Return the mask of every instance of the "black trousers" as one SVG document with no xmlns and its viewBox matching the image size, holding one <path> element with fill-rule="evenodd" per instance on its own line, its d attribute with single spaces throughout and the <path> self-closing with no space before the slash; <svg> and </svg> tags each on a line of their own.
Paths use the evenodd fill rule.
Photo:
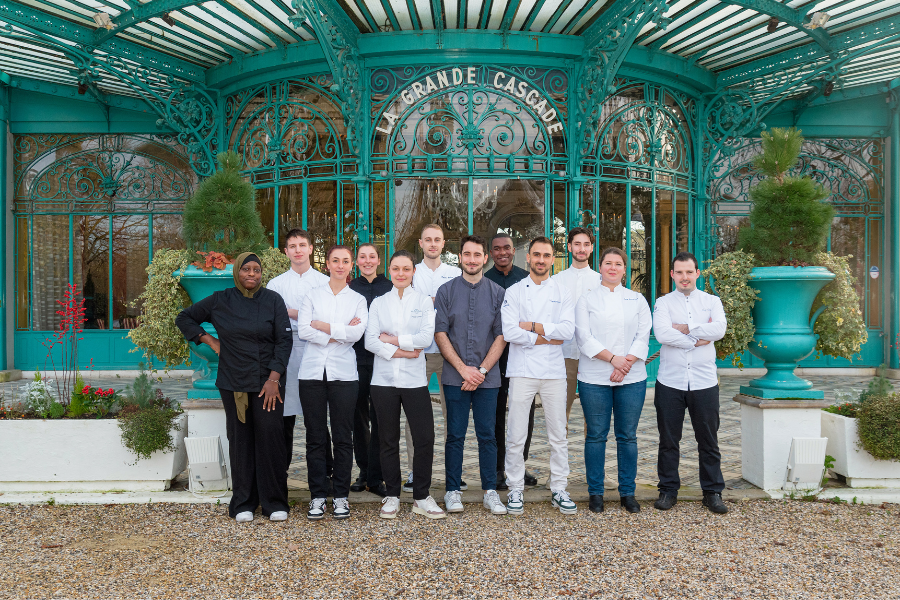
<svg viewBox="0 0 900 600">
<path fill-rule="evenodd" d="M 427 386 L 416 388 L 401 388 L 371 385 L 371 392 L 374 408 L 378 418 L 381 455 L 381 464 L 388 496 L 400 497 L 401 481 L 399 443 L 401 434 L 400 419 L 401 406 L 406 416 L 414 446 L 413 470 L 413 498 L 418 501 L 428 497 L 431 483 L 435 433 L 431 399 Z"/>
<path fill-rule="evenodd" d="M 301 380 L 299 382 L 299 393 L 306 430 L 306 449 L 309 487 L 312 498 L 326 498 L 333 492 L 335 498 L 346 498 L 349 494 L 353 461 L 353 416 L 357 397 L 358 381 Z M 331 488 L 329 488 L 327 458 L 332 444 L 334 457 Z M 329 436 L 329 417 L 330 421 L 330 441 Z"/>
<path fill-rule="evenodd" d="M 699 452 L 699 477 L 702 490 L 706 492 L 721 492 L 724 488 L 724 481 L 721 469 L 721 457 L 718 445 L 717 434 L 720 422 L 719 413 L 719 385 L 700 390 L 683 391 L 666 386 L 657 381 L 655 389 L 655 404 L 660 439 L 658 455 L 658 464 L 659 490 L 676 496 L 680 487 L 679 467 L 680 445 L 683 429 L 685 410 L 689 413 Z"/>
<path fill-rule="evenodd" d="M 508 356 L 508 345 L 499 359 L 501 376 L 501 385 L 498 391 L 495 427 L 495 435 L 497 446 L 497 473 L 505 471 L 506 433 L 507 409 L 510 379 L 505 376 Z M 524 447 L 524 458 L 527 462 L 534 426 L 534 418 L 536 405 L 533 400 L 529 416 L 528 431 Z"/>
<path fill-rule="evenodd" d="M 292 415 L 284 417 L 284 429 L 285 443 L 287 455 L 287 469 L 289 469 L 293 458 L 293 449 L 294 431 L 296 424 L 296 415 Z M 333 471 L 333 454 L 329 434 L 326 446 L 327 455 L 326 458 L 326 466 L 327 476 L 330 478 Z"/>
<path fill-rule="evenodd" d="M 261 504 L 263 516 L 268 516 L 277 511 L 288 511 L 287 473 L 284 458 L 283 404 L 276 401 L 274 411 L 263 410 L 263 399 L 258 397 L 259 391 L 249 393 L 249 405 L 246 411 L 244 424 L 239 421 L 233 391 L 219 389 L 226 415 L 226 431 L 229 444 L 229 454 L 232 472 L 233 494 L 229 507 L 229 514 L 232 518 L 244 511 L 254 512 Z"/>
<path fill-rule="evenodd" d="M 383 479 L 380 458 L 380 449 L 377 417 L 371 402 L 370 387 L 373 370 L 373 365 L 358 364 L 359 386 L 356 407 L 354 415 L 354 429 L 353 434 L 355 459 L 360 471 L 360 478 L 371 487 L 378 485 Z"/>
</svg>

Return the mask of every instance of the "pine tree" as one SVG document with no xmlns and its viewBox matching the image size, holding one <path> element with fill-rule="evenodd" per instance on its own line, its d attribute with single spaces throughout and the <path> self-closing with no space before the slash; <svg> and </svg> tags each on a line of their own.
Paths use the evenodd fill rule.
<svg viewBox="0 0 900 600">
<path fill-rule="evenodd" d="M 255 192 L 251 184 L 243 179 L 240 174 L 241 158 L 236 152 L 224 152 L 217 155 L 219 170 L 199 184 L 195 193 L 185 205 L 183 215 L 183 236 L 190 250 L 206 252 L 213 251 L 222 253 L 233 259 L 240 253 L 250 251 L 259 253 L 269 246 L 260 217 L 256 209 Z"/>
<path fill-rule="evenodd" d="M 814 264 L 814 254 L 824 250 L 833 213 L 832 205 L 822 202 L 830 196 L 823 186 L 810 178 L 790 176 L 788 172 L 797 162 L 803 141 L 802 133 L 795 128 L 776 128 L 762 134 L 762 153 L 754 159 L 754 166 L 765 178 L 749 191 L 753 206 L 749 217 L 750 227 L 741 228 L 738 235 L 738 249 L 754 255 L 759 266 L 795 265 Z"/>
</svg>

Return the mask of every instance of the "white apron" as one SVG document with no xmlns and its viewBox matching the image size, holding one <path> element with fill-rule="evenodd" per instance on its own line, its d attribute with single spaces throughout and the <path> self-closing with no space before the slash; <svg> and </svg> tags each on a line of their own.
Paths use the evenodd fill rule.
<svg viewBox="0 0 900 600">
<path fill-rule="evenodd" d="M 302 409 L 299 397 L 299 371 L 303 354 L 307 343 L 305 340 L 300 340 L 296 330 L 292 330 L 293 343 L 290 357 L 286 368 L 285 379 L 284 416 L 302 415 Z"/>
</svg>

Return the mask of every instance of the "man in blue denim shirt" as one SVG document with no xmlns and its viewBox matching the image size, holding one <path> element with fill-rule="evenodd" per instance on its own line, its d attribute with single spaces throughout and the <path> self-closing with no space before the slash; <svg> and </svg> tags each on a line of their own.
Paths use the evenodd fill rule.
<svg viewBox="0 0 900 600">
<path fill-rule="evenodd" d="M 441 381 L 444 389 L 447 416 L 445 458 L 446 486 L 445 505 L 447 512 L 463 512 L 460 494 L 463 450 L 471 407 L 478 444 L 481 482 L 484 492 L 484 506 L 494 514 L 506 514 L 507 510 L 496 491 L 496 467 L 497 445 L 494 431 L 495 427 L 497 393 L 500 386 L 500 374 L 497 362 L 505 347 L 500 317 L 500 311 L 505 292 L 501 287 L 484 277 L 482 272 L 487 260 L 487 245 L 482 237 L 468 235 L 461 240 L 460 262 L 464 274 L 439 287 L 435 301 L 436 316 L 435 340 L 445 360 Z"/>
</svg>

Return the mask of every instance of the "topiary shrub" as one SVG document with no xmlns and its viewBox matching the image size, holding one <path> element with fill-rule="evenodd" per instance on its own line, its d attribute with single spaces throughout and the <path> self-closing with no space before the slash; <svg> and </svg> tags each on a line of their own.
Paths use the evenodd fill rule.
<svg viewBox="0 0 900 600">
<path fill-rule="evenodd" d="M 886 395 L 870 396 L 862 402 L 857 411 L 858 433 L 861 446 L 876 459 L 885 460 L 900 460 L 900 394 L 895 393 Z"/>
<path fill-rule="evenodd" d="M 802 133 L 795 128 L 775 128 L 762 134 L 762 154 L 754 158 L 754 166 L 765 178 L 752 188 L 749 193 L 753 206 L 749 216 L 749 227 L 742 227 L 738 233 L 738 249 L 755 256 L 758 266 L 794 265 L 799 266 L 814 264 L 815 254 L 824 250 L 834 208 L 822 201 L 830 196 L 823 186 L 808 177 L 794 177 L 787 174 L 797 162 L 803 141 Z"/>
</svg>

